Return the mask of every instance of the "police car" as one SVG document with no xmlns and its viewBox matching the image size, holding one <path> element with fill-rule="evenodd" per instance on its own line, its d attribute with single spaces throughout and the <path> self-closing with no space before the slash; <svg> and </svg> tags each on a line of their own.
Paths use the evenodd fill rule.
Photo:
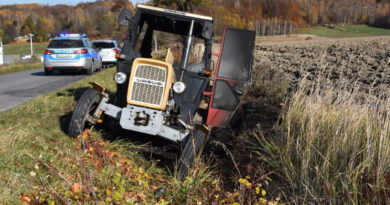
<svg viewBox="0 0 390 205">
<path fill-rule="evenodd" d="M 86 34 L 78 34 L 60 33 L 59 36 L 53 39 L 45 50 L 44 53 L 44 67 L 45 75 L 51 75 L 54 70 L 66 71 L 83 71 L 89 75 L 102 68 L 102 61 L 100 56 L 91 41 L 87 38 Z"/>
</svg>

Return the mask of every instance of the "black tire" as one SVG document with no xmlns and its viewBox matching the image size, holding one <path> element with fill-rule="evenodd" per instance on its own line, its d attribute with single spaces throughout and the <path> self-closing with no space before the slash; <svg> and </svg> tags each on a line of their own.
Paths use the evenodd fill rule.
<svg viewBox="0 0 390 205">
<path fill-rule="evenodd" d="M 101 98 L 100 94 L 95 90 L 91 88 L 87 90 L 86 90 L 81 97 L 78 102 L 73 112 L 70 122 L 68 131 L 68 135 L 73 138 L 75 138 L 82 134 L 85 128 L 92 125 L 90 123 L 86 121 L 89 115 L 93 114 L 97 107 L 99 102 L 100 102 Z"/>
<path fill-rule="evenodd" d="M 103 69 L 103 64 L 101 60 L 99 66 L 97 70 L 100 71 L 104 70 Z"/>
<path fill-rule="evenodd" d="M 86 70 L 86 74 L 88 75 L 92 75 L 94 72 L 95 71 L 94 66 L 94 62 L 92 59 L 90 68 Z"/>
<path fill-rule="evenodd" d="M 178 162 L 178 166 L 177 166 L 180 178 L 183 179 L 188 175 L 188 171 L 193 165 L 195 161 L 195 160 L 202 150 L 202 148 L 206 140 L 206 135 L 203 131 L 195 129 L 192 136 L 191 134 L 184 139 L 182 144 L 183 148 Z"/>
<path fill-rule="evenodd" d="M 45 68 L 44 70 L 44 74 L 47 75 L 52 75 L 53 74 L 53 70 L 49 70 Z"/>
</svg>

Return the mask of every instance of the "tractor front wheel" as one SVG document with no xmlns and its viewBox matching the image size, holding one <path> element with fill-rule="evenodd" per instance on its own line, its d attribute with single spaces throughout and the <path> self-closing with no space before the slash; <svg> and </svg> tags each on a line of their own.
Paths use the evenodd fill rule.
<svg viewBox="0 0 390 205">
<path fill-rule="evenodd" d="M 73 138 L 75 138 L 80 135 L 81 135 L 84 130 L 84 129 L 89 128 L 94 124 L 93 114 L 95 111 L 101 99 L 101 95 L 95 90 L 91 88 L 87 90 L 86 90 L 81 97 L 78 102 L 73 112 L 70 122 L 68 131 L 68 135 Z"/>
<path fill-rule="evenodd" d="M 184 139 L 182 144 L 183 146 L 182 152 L 179 159 L 178 164 L 178 169 L 179 175 L 181 179 L 184 179 L 188 174 L 189 169 L 192 167 L 196 159 L 201 152 L 206 140 L 207 134 L 202 131 L 198 129 L 194 129 L 193 134 L 188 136 Z"/>
</svg>

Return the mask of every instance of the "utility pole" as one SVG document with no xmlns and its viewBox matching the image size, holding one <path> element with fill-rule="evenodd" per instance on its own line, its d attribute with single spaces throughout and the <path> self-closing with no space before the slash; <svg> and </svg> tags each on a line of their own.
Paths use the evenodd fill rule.
<svg viewBox="0 0 390 205">
<path fill-rule="evenodd" d="M 29 34 L 30 38 L 30 46 L 31 52 L 31 56 L 33 56 L 33 51 L 32 38 L 32 37 L 35 35 L 31 33 Z"/>
<path fill-rule="evenodd" d="M 4 61 L 3 60 L 3 46 L 1 38 L 0 39 L 0 65 L 3 65 Z"/>
</svg>

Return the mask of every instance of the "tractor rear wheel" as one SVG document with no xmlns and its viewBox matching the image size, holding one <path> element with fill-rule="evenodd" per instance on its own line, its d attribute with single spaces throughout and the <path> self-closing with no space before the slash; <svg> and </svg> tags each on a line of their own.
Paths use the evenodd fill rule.
<svg viewBox="0 0 390 205">
<path fill-rule="evenodd" d="M 196 159 L 201 153 L 203 146 L 205 143 L 207 135 L 202 131 L 198 129 L 194 129 L 193 134 L 188 136 L 184 139 L 182 144 L 183 146 L 182 152 L 179 159 L 178 164 L 178 169 L 179 175 L 181 179 L 184 179 L 188 174 L 189 169 L 192 167 Z"/>
<path fill-rule="evenodd" d="M 68 131 L 68 135 L 73 138 L 75 138 L 80 135 L 81 135 L 84 130 L 84 129 L 89 128 L 94 124 L 94 120 L 92 116 L 96 109 L 101 99 L 101 97 L 100 93 L 95 90 L 91 88 L 85 91 L 79 100 L 73 112 L 70 122 Z"/>
</svg>

